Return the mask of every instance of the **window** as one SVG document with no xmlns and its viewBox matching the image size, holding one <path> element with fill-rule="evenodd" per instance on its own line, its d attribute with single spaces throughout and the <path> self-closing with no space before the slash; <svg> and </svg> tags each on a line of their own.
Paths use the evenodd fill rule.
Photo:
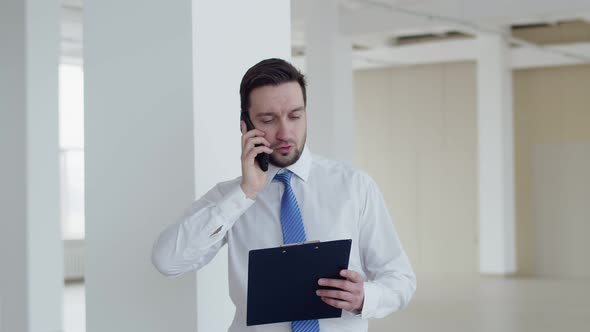
<svg viewBox="0 0 590 332">
<path fill-rule="evenodd" d="M 83 74 L 82 67 L 78 65 L 69 65 L 61 64 L 59 70 L 59 119 L 60 165 L 62 238 L 67 239 L 83 239 L 85 235 L 84 206 L 84 129 Z"/>
</svg>

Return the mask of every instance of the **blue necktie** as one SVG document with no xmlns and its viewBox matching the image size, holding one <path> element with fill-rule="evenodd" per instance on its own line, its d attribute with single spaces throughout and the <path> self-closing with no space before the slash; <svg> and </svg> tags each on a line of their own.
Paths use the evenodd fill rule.
<svg viewBox="0 0 590 332">
<path fill-rule="evenodd" d="M 284 244 L 303 242 L 306 241 L 305 231 L 300 210 L 295 196 L 292 190 L 290 182 L 292 175 L 291 171 L 286 171 L 275 176 L 274 179 L 282 182 L 285 187 L 281 202 L 281 221 L 283 233 L 283 240 Z M 301 321 L 292 321 L 292 332 L 319 332 L 319 324 L 318 320 L 305 320 Z"/>
</svg>

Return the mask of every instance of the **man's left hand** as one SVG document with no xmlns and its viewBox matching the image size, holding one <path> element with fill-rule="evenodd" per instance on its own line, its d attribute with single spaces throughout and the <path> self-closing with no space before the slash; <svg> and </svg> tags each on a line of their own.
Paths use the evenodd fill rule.
<svg viewBox="0 0 590 332">
<path fill-rule="evenodd" d="M 347 280 L 335 279 L 327 279 L 325 278 L 319 279 L 318 284 L 322 286 L 337 288 L 337 290 L 320 289 L 316 293 L 326 303 L 334 307 L 359 314 L 362 310 L 364 301 L 364 278 L 357 272 L 350 270 L 341 270 L 339 274 Z"/>
</svg>

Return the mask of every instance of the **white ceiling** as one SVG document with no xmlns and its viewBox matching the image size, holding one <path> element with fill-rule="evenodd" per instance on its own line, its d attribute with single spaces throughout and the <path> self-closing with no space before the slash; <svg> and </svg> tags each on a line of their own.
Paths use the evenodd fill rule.
<svg viewBox="0 0 590 332">
<path fill-rule="evenodd" d="M 340 0 L 340 32 L 351 39 L 352 43 L 366 49 L 353 51 L 354 67 L 359 68 L 381 66 L 404 65 L 471 59 L 474 47 L 474 39 L 433 42 L 407 46 L 395 46 L 390 43 L 393 37 L 424 34 L 439 34 L 451 31 L 457 31 L 476 35 L 483 32 L 490 33 L 500 33 L 513 25 L 546 23 L 553 24 L 560 21 L 583 20 L 590 22 L 590 0 Z M 534 66 L 541 64 L 557 64 L 590 62 L 590 43 L 582 43 L 554 46 L 539 46 L 528 44 L 513 51 L 513 66 L 518 67 Z M 82 55 L 82 0 L 62 0 L 62 51 L 65 62 L 80 62 Z M 314 1 L 292 0 L 292 44 L 294 49 L 305 50 L 305 5 Z"/>
</svg>

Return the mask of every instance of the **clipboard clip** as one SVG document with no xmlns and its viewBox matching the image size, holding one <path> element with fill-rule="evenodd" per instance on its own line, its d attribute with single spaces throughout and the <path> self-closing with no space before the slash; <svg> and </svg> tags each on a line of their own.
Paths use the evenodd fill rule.
<svg viewBox="0 0 590 332">
<path fill-rule="evenodd" d="M 315 243 L 320 243 L 320 240 L 313 240 L 311 241 L 301 242 L 285 244 L 284 244 L 279 247 L 288 247 L 292 246 L 308 244 Z"/>
</svg>

